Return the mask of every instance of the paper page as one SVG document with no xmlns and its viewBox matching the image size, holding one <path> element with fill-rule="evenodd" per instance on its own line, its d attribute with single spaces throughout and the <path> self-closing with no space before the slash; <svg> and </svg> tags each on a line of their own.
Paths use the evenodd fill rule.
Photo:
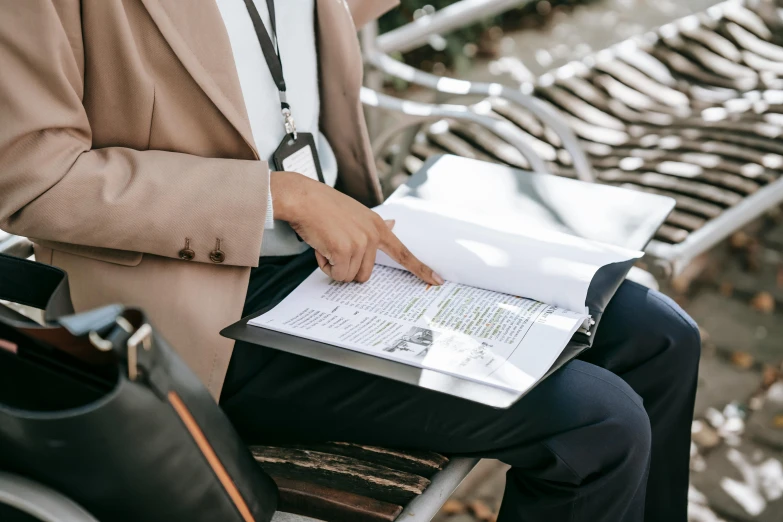
<svg viewBox="0 0 783 522">
<path fill-rule="evenodd" d="M 598 269 L 608 264 L 640 258 L 642 253 L 569 235 L 559 231 L 528 226 L 517 217 L 513 221 L 486 208 L 452 207 L 405 196 L 373 209 L 384 218 L 397 220 L 393 231 L 413 254 L 447 280 L 496 291 L 522 296 L 576 311 L 584 310 L 589 285 Z M 403 268 L 379 250 L 376 262 L 390 267 Z"/>
<path fill-rule="evenodd" d="M 271 311 L 251 320 L 250 324 L 358 351 L 517 392 L 525 391 L 541 378 L 551 366 L 586 316 L 531 300 L 450 282 L 438 287 L 427 285 L 407 271 L 376 265 L 370 280 L 365 284 L 335 282 L 318 269 Z"/>
</svg>

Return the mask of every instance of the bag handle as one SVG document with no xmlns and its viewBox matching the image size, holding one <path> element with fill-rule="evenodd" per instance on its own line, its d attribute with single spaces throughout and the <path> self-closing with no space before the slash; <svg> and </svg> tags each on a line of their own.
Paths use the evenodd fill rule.
<svg viewBox="0 0 783 522">
<path fill-rule="evenodd" d="M 136 380 L 139 366 L 154 366 L 150 351 L 154 341 L 154 332 L 141 310 L 127 309 L 120 305 L 111 305 L 74 315 L 67 276 L 64 271 L 51 266 L 6 255 L 0 253 L 0 299 L 43 310 L 46 324 L 40 325 L 0 304 L 0 324 L 7 326 L 21 334 L 54 347 L 88 363 L 104 363 L 111 353 L 121 358 L 127 358 L 129 379 Z"/>
<path fill-rule="evenodd" d="M 47 265 L 14 257 L 4 254 L 0 254 L 0 299 L 18 304 L 43 310 L 46 322 L 53 322 L 59 317 L 75 313 L 71 301 L 67 274 L 60 269 Z"/>
</svg>

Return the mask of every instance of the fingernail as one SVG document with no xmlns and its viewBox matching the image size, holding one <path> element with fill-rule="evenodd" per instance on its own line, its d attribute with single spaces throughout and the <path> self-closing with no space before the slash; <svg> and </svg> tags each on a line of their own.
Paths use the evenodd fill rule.
<svg viewBox="0 0 783 522">
<path fill-rule="evenodd" d="M 395 225 L 396 221 L 392 219 L 393 220 L 385 220 L 385 222 L 387 226 L 389 229 L 393 229 Z"/>
<path fill-rule="evenodd" d="M 433 271 L 432 274 L 433 278 L 439 285 L 443 285 L 445 282 L 445 281 L 440 275 Z"/>
</svg>

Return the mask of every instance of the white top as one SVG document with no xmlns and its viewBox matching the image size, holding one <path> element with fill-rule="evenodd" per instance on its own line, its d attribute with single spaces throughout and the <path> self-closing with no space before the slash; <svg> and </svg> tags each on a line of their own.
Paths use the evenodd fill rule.
<svg viewBox="0 0 783 522">
<path fill-rule="evenodd" d="M 331 147 L 319 129 L 320 99 L 319 95 L 317 55 L 315 37 L 314 0 L 275 0 L 278 43 L 287 89 L 287 98 L 298 131 L 312 133 L 315 138 L 325 182 L 334 187 L 337 177 L 337 164 Z M 261 158 L 269 159 L 285 136 L 285 132 L 278 91 L 266 62 L 244 0 L 216 0 L 227 31 L 255 144 Z M 271 191 L 267 196 L 269 200 L 261 252 L 262 256 L 294 255 L 305 251 L 308 245 L 299 241 L 288 223 L 273 220 Z M 268 32 L 273 37 L 266 0 L 253 0 Z"/>
</svg>

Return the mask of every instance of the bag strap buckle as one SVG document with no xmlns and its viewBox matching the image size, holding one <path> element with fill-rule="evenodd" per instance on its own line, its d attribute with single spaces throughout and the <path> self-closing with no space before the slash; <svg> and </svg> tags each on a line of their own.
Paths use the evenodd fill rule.
<svg viewBox="0 0 783 522">
<path fill-rule="evenodd" d="M 135 381 L 138 376 L 138 348 L 140 344 L 145 351 L 150 351 L 152 344 L 152 328 L 149 324 L 145 323 L 131 336 L 127 343 L 128 371 L 128 376 L 130 381 Z"/>
<path fill-rule="evenodd" d="M 128 376 L 131 381 L 135 381 L 138 376 L 138 349 L 140 345 L 145 351 L 149 351 L 152 347 L 152 343 L 153 331 L 151 326 L 146 323 L 134 331 L 134 329 L 130 322 L 122 316 L 118 316 L 115 320 L 116 325 L 130 335 L 127 341 L 127 350 Z M 103 352 L 108 352 L 114 349 L 114 343 L 110 340 L 103 337 L 95 331 L 89 332 L 89 340 L 94 347 Z"/>
<path fill-rule="evenodd" d="M 114 347 L 113 341 L 104 338 L 96 331 L 89 331 L 89 340 L 94 347 L 100 351 L 105 352 L 111 351 Z M 130 322 L 122 316 L 118 316 L 115 320 L 115 324 L 130 334 L 134 331 L 134 329 Z"/>
</svg>

